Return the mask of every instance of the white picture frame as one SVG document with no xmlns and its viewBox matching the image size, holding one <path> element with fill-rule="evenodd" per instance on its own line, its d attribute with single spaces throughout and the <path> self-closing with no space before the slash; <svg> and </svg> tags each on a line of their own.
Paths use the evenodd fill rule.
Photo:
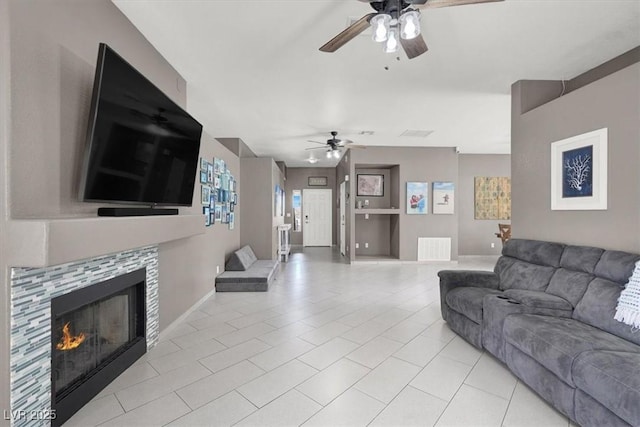
<svg viewBox="0 0 640 427">
<path fill-rule="evenodd" d="M 455 184 L 452 182 L 433 182 L 433 188 L 432 195 L 433 205 L 432 210 L 433 214 L 454 214 L 455 198 Z"/>
<path fill-rule="evenodd" d="M 551 143 L 551 210 L 607 210 L 607 202 L 608 128 L 603 128 Z"/>
</svg>

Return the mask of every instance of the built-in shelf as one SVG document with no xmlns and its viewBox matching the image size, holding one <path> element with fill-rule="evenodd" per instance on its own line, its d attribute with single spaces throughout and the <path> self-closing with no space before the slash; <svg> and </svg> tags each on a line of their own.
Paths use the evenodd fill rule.
<svg viewBox="0 0 640 427">
<path fill-rule="evenodd" d="M 177 240 L 205 233 L 204 216 L 195 214 L 181 214 L 179 215 L 131 217 L 89 217 L 54 219 L 30 219 L 9 221 L 8 229 L 9 237 L 7 241 L 12 243 L 8 251 L 8 265 L 12 267 L 46 267 L 89 258 Z"/>
<path fill-rule="evenodd" d="M 356 209 L 354 210 L 356 215 L 373 214 L 379 215 L 380 214 L 400 214 L 400 209 L 384 208 L 377 208 L 373 209 L 364 208 L 360 209 Z"/>
</svg>

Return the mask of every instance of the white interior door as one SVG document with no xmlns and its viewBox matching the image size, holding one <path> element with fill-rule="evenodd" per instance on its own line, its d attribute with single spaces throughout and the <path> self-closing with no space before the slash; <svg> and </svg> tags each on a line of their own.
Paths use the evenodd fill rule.
<svg viewBox="0 0 640 427">
<path fill-rule="evenodd" d="M 303 246 L 332 246 L 332 211 L 331 207 L 332 193 L 331 189 L 303 189 Z"/>
<path fill-rule="evenodd" d="M 346 196 L 345 198 L 346 190 L 346 183 L 342 182 L 340 185 L 340 205 L 339 210 L 340 232 L 340 252 L 344 257 L 346 250 L 346 242 L 345 244 L 346 236 L 346 221 L 345 217 L 346 213 Z"/>
</svg>

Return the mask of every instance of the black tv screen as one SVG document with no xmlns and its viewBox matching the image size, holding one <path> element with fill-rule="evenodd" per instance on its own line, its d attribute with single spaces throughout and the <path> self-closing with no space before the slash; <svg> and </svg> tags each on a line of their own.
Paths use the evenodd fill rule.
<svg viewBox="0 0 640 427">
<path fill-rule="evenodd" d="M 155 206 L 191 206 L 197 169 L 202 126 L 106 44 L 100 44 L 88 132 L 87 150 L 80 198 L 84 201 L 108 202 Z"/>
</svg>

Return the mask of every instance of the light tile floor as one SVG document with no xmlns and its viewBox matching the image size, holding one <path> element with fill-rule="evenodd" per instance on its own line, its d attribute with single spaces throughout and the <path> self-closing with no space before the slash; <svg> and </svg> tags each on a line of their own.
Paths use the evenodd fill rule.
<svg viewBox="0 0 640 427">
<path fill-rule="evenodd" d="M 572 426 L 569 420 L 544 402 L 493 357 L 472 347 L 449 329 L 440 317 L 437 271 L 444 269 L 491 269 L 495 260 L 468 257 L 455 264 L 413 264 L 390 263 L 346 265 L 333 249 L 322 248 L 306 249 L 283 263 L 277 280 L 267 293 L 222 293 L 213 295 L 162 338 L 161 342 L 104 390 L 64 425 L 69 426 L 113 425 L 132 426 L 368 426 Z"/>
</svg>

